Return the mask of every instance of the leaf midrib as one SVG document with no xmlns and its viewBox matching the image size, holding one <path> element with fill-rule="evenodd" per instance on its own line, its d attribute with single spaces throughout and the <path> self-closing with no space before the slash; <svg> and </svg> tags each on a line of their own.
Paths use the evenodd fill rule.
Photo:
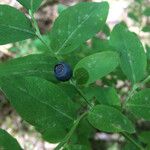
<svg viewBox="0 0 150 150">
<path fill-rule="evenodd" d="M 10 73 L 13 74 L 17 74 L 18 73 L 19 74 L 21 72 L 16 71 L 16 67 L 22 67 L 20 66 L 24 67 L 24 65 L 28 65 L 28 67 L 26 68 L 34 66 L 35 64 L 24 63 L 20 63 L 20 64 L 13 65 L 15 66 L 15 69 L 11 68 L 1 68 L 1 67 L 5 67 L 4 66 L 0 66 L 0 68 L 0 72 L 1 70 L 7 73 L 10 72 L 16 72 L 14 73 Z M 53 73 L 53 70 L 51 69 L 48 71 L 45 70 L 44 72 L 44 70 L 42 71 L 38 69 L 39 70 L 35 70 L 30 68 L 30 71 L 29 69 L 27 70 L 22 70 L 21 73 L 32 72 L 39 72 L 37 71 L 42 72 L 49 73 Z M 38 63 L 36 64 L 37 66 L 42 65 L 46 65 L 47 66 L 51 64 L 49 63 Z M 3 74 L 5 74 L 4 72 Z"/>
<path fill-rule="evenodd" d="M 146 105 L 144 105 L 136 104 L 138 105 L 134 104 L 128 104 L 127 107 L 139 107 L 146 108 L 150 108 L 150 106 Z"/>
<path fill-rule="evenodd" d="M 82 25 L 83 24 L 92 16 L 95 11 L 95 10 L 91 12 L 85 19 L 85 20 L 82 21 L 77 27 L 77 29 L 76 27 L 64 42 L 61 47 L 60 47 L 56 53 L 57 54 L 63 49 L 66 44 L 72 37 L 73 35 L 74 37 L 74 35 L 78 30 L 78 28 L 79 30 Z"/>
<path fill-rule="evenodd" d="M 130 60 L 131 60 L 131 61 L 132 62 L 128 61 L 129 66 L 131 70 L 131 74 L 134 76 L 132 76 L 134 81 L 133 81 L 135 84 L 136 80 L 135 73 L 134 72 L 133 65 L 132 61 L 129 56 L 129 54 L 128 56 L 129 51 L 126 45 L 126 41 L 125 41 L 123 36 L 121 35 L 123 34 L 120 34 L 122 41 L 123 39 L 124 46 L 127 52 L 126 57 L 127 55 L 128 60 Z"/>
<path fill-rule="evenodd" d="M 40 103 L 50 107 L 64 116 L 71 120 L 74 120 L 72 117 L 62 112 L 58 109 L 54 107 L 53 106 L 48 104 L 48 103 L 40 101 L 40 100 L 36 98 L 38 97 L 34 97 L 34 95 L 29 94 L 29 93 L 25 91 L 27 90 L 21 87 L 20 89 L 17 85 L 16 87 L 17 89 L 30 96 L 34 99 L 35 99 Z M 22 90 L 21 91 L 21 89 L 22 89 Z"/>
<path fill-rule="evenodd" d="M 10 25 L 0 24 L 1 27 L 4 27 L 16 30 L 17 31 L 22 31 L 20 32 L 31 34 L 35 36 L 35 33 L 29 30 L 17 27 L 13 25 Z"/>
</svg>

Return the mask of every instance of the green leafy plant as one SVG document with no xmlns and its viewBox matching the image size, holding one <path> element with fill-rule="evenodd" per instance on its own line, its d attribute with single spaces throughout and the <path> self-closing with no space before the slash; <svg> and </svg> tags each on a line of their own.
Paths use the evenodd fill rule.
<svg viewBox="0 0 150 150">
<path fill-rule="evenodd" d="M 9 60 L 9 61 L 0 64 L 0 88 L 6 96 L 10 103 L 24 120 L 33 125 L 46 141 L 53 143 L 59 143 L 55 149 L 73 150 L 82 149 L 87 150 L 92 149 L 89 138 L 93 136 L 96 130 L 109 133 L 117 133 L 125 137 L 126 141 L 130 142 L 125 145 L 125 149 L 138 149 L 143 150 L 149 147 L 149 134 L 138 130 L 135 125 L 137 120 L 142 119 L 146 121 L 150 121 L 150 89 L 145 87 L 150 78 L 146 70 L 147 66 L 147 57 L 141 42 L 136 34 L 128 30 L 128 27 L 122 23 L 117 24 L 111 32 L 109 28 L 106 24 L 106 20 L 108 15 L 109 7 L 107 2 L 96 3 L 92 2 L 83 2 L 62 10 L 59 16 L 54 23 L 51 31 L 45 35 L 41 34 L 34 16 L 34 12 L 38 9 L 42 1 L 28 0 L 29 1 L 18 0 L 29 12 L 29 17 L 13 7 L 5 5 L 0 5 L 0 45 L 19 41 L 31 38 L 38 38 L 47 50 L 41 54 L 36 54 Z M 112 77 L 116 75 L 118 79 L 126 79 L 131 82 L 131 90 L 129 90 L 125 99 L 122 103 L 117 93 L 116 84 L 116 80 L 109 81 L 108 75 Z M 11 149 L 17 150 L 21 149 L 17 141 L 4 131 L 0 129 L 0 146 L 4 149 Z M 104 39 L 100 39 L 95 35 L 100 31 L 108 38 Z M 105 86 L 100 86 L 96 81 L 102 80 Z M 85 42 L 90 39 L 91 47 Z M 7 142 L 12 143 L 10 148 L 8 147 Z M 75 135 L 77 140 L 72 140 Z M 144 11 L 147 15 L 147 10 Z"/>
</svg>

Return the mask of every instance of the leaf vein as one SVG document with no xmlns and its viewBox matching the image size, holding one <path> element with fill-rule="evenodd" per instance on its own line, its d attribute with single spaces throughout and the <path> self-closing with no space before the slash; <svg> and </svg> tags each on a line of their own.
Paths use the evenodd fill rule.
<svg viewBox="0 0 150 150">
<path fill-rule="evenodd" d="M 25 29 L 19 28 L 15 26 L 10 25 L 0 24 L 0 26 L 5 27 L 19 31 L 30 34 L 35 35 L 35 33 L 29 30 Z"/>
<path fill-rule="evenodd" d="M 56 53 L 57 54 L 63 49 L 66 44 L 72 37 L 73 35 L 74 37 L 74 35 L 83 24 L 92 16 L 95 11 L 96 10 L 93 11 L 86 17 L 85 18 L 77 27 L 77 29 L 76 27 L 64 42 L 61 47 L 60 47 Z"/>
</svg>

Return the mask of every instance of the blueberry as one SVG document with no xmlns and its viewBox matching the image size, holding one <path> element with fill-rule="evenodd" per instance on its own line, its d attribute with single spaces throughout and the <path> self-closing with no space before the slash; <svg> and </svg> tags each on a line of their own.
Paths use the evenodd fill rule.
<svg viewBox="0 0 150 150">
<path fill-rule="evenodd" d="M 54 73 L 56 78 L 60 81 L 67 81 L 71 78 L 73 73 L 72 72 L 71 66 L 68 64 L 64 62 L 59 62 L 61 63 L 56 64 L 54 68 Z"/>
</svg>

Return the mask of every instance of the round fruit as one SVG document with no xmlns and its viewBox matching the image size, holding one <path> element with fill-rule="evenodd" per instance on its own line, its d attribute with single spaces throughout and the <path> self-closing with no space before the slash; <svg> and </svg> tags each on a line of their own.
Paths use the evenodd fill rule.
<svg viewBox="0 0 150 150">
<path fill-rule="evenodd" d="M 54 73 L 56 78 L 60 81 L 67 81 L 71 78 L 73 73 L 72 72 L 71 66 L 68 64 L 64 62 L 59 62 L 61 63 L 56 64 L 54 68 Z"/>
</svg>

